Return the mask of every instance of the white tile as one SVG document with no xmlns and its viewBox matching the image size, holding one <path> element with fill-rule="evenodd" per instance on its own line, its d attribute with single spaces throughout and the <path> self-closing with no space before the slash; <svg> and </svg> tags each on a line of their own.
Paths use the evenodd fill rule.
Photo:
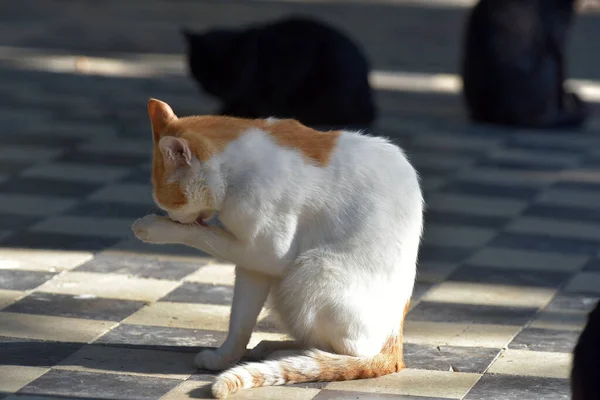
<svg viewBox="0 0 600 400">
<path fill-rule="evenodd" d="M 184 278 L 184 281 L 213 284 L 214 285 L 233 285 L 235 278 L 235 267 L 233 264 L 221 263 L 210 263 L 203 266 L 193 273 Z"/>
<path fill-rule="evenodd" d="M 28 293 L 24 291 L 8 290 L 0 289 L 0 310 L 1 310 L 6 307 L 13 303 L 18 299 L 26 295 Z"/>
<path fill-rule="evenodd" d="M 54 272 L 72 269 L 92 259 L 94 255 L 90 252 L 36 249 L 11 248 L 5 247 L 0 249 L 0 269 L 36 270 Z"/>
<path fill-rule="evenodd" d="M 46 367 L 38 367 L 14 365 L 0 365 L 0 393 L 4 392 L 8 393 L 15 392 L 42 375 L 50 369 Z"/>
<path fill-rule="evenodd" d="M 453 303 L 477 305 L 485 305 L 511 307 L 543 307 L 550 301 L 556 292 L 556 289 L 540 288 L 525 286 L 514 286 L 495 284 L 491 284 L 460 282 L 444 282 L 430 289 L 423 298 L 424 300 L 447 303 Z"/>
<path fill-rule="evenodd" d="M 596 169 L 576 168 L 572 168 L 561 172 L 560 172 L 559 176 L 561 182 L 590 183 L 600 183 L 600 175 Z"/>
<path fill-rule="evenodd" d="M 444 345 L 451 346 L 476 347 L 503 348 L 508 345 L 521 328 L 520 326 L 484 324 L 450 323 L 431 322 L 421 321 L 407 321 L 405 326 L 404 337 L 405 341 L 409 343 L 440 346 Z"/>
<path fill-rule="evenodd" d="M 229 327 L 229 322 L 230 306 L 209 304 L 179 303 L 163 301 L 151 304 L 141 309 L 123 321 L 123 323 L 130 324 L 173 327 L 192 329 L 200 329 L 227 332 Z M 254 344 L 261 340 L 282 340 L 287 337 L 279 333 L 272 333 L 255 331 L 253 335 Z M 266 318 L 269 314 L 263 310 L 259 317 L 259 320 Z"/>
<path fill-rule="evenodd" d="M 325 388 L 332 390 L 342 390 L 358 392 L 394 394 L 401 395 L 431 397 L 440 397 L 451 399 L 462 399 L 480 378 L 481 374 L 411 369 L 404 369 L 398 373 L 387 375 L 379 378 L 337 382 L 329 383 Z"/>
<path fill-rule="evenodd" d="M 272 386 L 270 387 L 262 387 L 245 390 L 236 393 L 233 398 L 237 400 L 311 400 L 321 391 L 319 389 L 303 388 L 284 386 Z M 161 398 L 161 400 L 202 400 L 215 399 L 212 395 L 210 382 L 204 381 L 189 380 L 182 383 Z"/>
<path fill-rule="evenodd" d="M 27 314 L 0 312 L 0 336 L 35 339 L 51 341 L 72 342 L 79 342 L 86 343 L 95 339 L 118 324 L 114 322 L 100 321 L 72 318 L 68 318 Z"/>
<path fill-rule="evenodd" d="M 86 294 L 101 297 L 128 300 L 151 301 L 155 301 L 164 296 L 176 288 L 181 283 L 174 281 L 134 277 L 126 275 L 116 274 L 107 274 L 88 272 L 65 272 L 40 286 L 37 290 L 44 292 L 77 295 L 82 295 Z"/>
<path fill-rule="evenodd" d="M 489 373 L 498 374 L 504 374 L 520 376 L 530 376 L 554 378 L 569 379 L 572 360 L 572 355 L 568 353 L 539 352 L 524 350 L 513 350 L 509 349 L 504 351 L 495 361 L 488 370 Z"/>
</svg>

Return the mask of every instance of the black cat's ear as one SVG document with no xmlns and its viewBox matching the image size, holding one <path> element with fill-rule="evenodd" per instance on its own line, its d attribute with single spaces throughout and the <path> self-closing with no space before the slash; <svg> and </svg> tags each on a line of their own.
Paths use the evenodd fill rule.
<svg viewBox="0 0 600 400">
<path fill-rule="evenodd" d="M 194 32 L 188 28 L 186 27 L 184 27 L 180 29 L 180 32 L 184 38 L 188 41 L 190 41 L 196 36 Z"/>
</svg>

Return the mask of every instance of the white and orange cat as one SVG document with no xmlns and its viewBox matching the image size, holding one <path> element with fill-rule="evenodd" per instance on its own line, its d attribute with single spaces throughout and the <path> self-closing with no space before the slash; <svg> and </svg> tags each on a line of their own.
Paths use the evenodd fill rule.
<svg viewBox="0 0 600 400">
<path fill-rule="evenodd" d="M 155 244 L 175 243 L 187 245 L 236 264 L 234 295 L 227 339 L 219 349 L 200 352 L 195 361 L 197 367 L 212 370 L 229 369 L 218 376 L 212 387 L 213 395 L 219 399 L 245 388 L 301 382 L 346 380 L 380 376 L 403 369 L 402 344 L 403 324 L 413 289 L 423 222 L 423 200 L 417 173 L 400 149 L 385 139 L 345 131 L 319 132 L 304 126 L 294 120 L 256 120 L 211 116 L 177 117 L 166 103 L 151 98 L 148 105 L 154 140 L 152 180 L 156 204 L 168 213 L 168 217 L 149 215 L 134 222 L 133 229 L 138 239 Z M 262 342 L 250 352 L 251 357 L 268 360 L 234 366 L 243 356 L 259 314 L 268 297 L 270 308 L 278 315 L 294 342 Z M 222 227 L 208 226 L 205 222 L 216 214 Z"/>
</svg>

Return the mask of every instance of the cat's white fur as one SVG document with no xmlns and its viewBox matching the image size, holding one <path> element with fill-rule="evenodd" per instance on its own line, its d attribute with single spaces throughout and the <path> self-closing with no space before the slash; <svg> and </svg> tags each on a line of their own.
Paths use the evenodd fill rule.
<svg viewBox="0 0 600 400">
<path fill-rule="evenodd" d="M 205 163 L 193 158 L 190 166 L 178 179 L 191 202 L 178 211 L 166 209 L 172 217 L 147 216 L 135 222 L 133 229 L 140 240 L 152 243 L 182 243 L 236 264 L 236 277 L 228 337 L 219 349 L 202 351 L 195 359 L 198 367 L 214 370 L 225 369 L 235 364 L 244 354 L 258 316 L 270 293 L 271 305 L 300 347 L 322 351 L 234 367 L 217 378 L 212 392 L 219 398 L 242 388 L 257 386 L 256 373 L 263 378 L 261 385 L 283 384 L 287 382 L 282 371 L 288 368 L 312 378 L 319 375 L 318 357 L 331 353 L 364 358 L 376 356 L 389 338 L 399 334 L 405 306 L 412 294 L 423 221 L 423 200 L 417 173 L 400 149 L 386 140 L 353 132 L 342 132 L 326 166 L 313 165 L 296 149 L 279 146 L 270 135 L 258 129 L 251 129 Z M 206 190 L 201 190 L 205 184 L 213 195 L 213 206 L 226 230 L 214 227 L 191 226 L 171 221 L 190 222 L 203 210 Z M 255 355 L 272 351 L 273 343 L 267 343 L 254 350 Z M 333 366 L 343 362 L 343 357 L 330 356 Z"/>
</svg>

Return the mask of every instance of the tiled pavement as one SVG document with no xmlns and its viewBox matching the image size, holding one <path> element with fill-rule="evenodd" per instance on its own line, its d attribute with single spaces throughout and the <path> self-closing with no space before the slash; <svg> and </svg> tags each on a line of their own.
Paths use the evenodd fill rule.
<svg viewBox="0 0 600 400">
<path fill-rule="evenodd" d="M 182 23 L 238 22 L 298 9 L 319 14 L 349 28 L 363 17 L 372 23 L 359 25 L 357 35 L 370 51 L 376 68 L 433 71 L 453 68 L 446 54 L 456 51 L 456 31 L 465 9 L 376 5 L 287 2 L 171 2 L 147 1 L 143 10 L 129 2 L 55 2 L 45 9 L 41 2 L 20 1 L 0 4 L 0 56 L 0 335 L 0 399 L 174 399 L 205 398 L 212 375 L 193 368 L 191 361 L 199 348 L 217 346 L 224 338 L 232 292 L 232 267 L 182 247 L 146 246 L 133 239 L 129 227 L 133 220 L 153 210 L 149 182 L 149 127 L 145 112 L 146 97 L 154 96 L 171 102 L 178 113 L 209 112 L 213 104 L 201 97 L 187 78 L 175 72 L 156 76 L 118 77 L 114 70 L 102 75 L 47 72 L 55 64 L 16 57 L 9 46 L 32 48 L 39 52 L 96 55 L 109 50 L 145 53 L 177 53 L 182 49 L 174 30 Z M 374 380 L 255 389 L 231 398 L 246 399 L 567 399 L 570 353 L 587 314 L 600 295 L 600 121 L 593 120 L 586 132 L 512 132 L 466 125 L 462 118 L 459 98 L 451 95 L 381 91 L 378 95 L 381 115 L 375 132 L 392 137 L 404 146 L 422 175 L 428 205 L 426 230 L 416 290 L 406 328 L 406 371 Z M 591 56 L 581 51 L 590 43 L 575 39 L 574 69 L 584 78 L 594 79 Z M 283 337 L 264 316 L 251 341 Z M 399 26 L 429 26 L 416 36 L 390 41 Z M 590 34 L 590 20 L 583 20 L 579 28 Z"/>
</svg>

